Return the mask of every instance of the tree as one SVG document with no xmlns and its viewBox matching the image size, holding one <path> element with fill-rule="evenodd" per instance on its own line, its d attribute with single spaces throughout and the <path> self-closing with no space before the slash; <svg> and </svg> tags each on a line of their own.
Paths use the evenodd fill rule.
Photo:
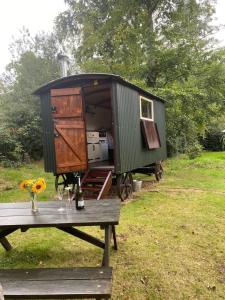
<svg viewBox="0 0 225 300">
<path fill-rule="evenodd" d="M 81 68 L 85 71 L 109 72 L 119 74 L 149 90 L 164 97 L 167 101 L 167 119 L 168 143 L 170 152 L 187 151 L 193 144 L 198 148 L 199 136 L 204 136 L 210 126 L 211 120 L 219 114 L 223 108 L 224 90 L 224 77 L 223 64 L 224 53 L 215 51 L 214 41 L 211 37 L 215 29 L 211 24 L 215 10 L 214 6 L 215 2 L 207 0 L 157 0 L 153 1 L 143 0 L 103 0 L 99 1 L 93 0 L 66 0 L 68 10 L 60 14 L 57 19 L 57 29 L 60 36 L 77 39 L 73 49 L 73 53 Z"/>
<path fill-rule="evenodd" d="M 152 87 L 163 86 L 172 82 L 178 78 L 186 78 L 190 72 L 191 67 L 196 64 L 196 56 L 199 56 L 199 60 L 204 59 L 205 51 L 208 46 L 208 34 L 212 32 L 212 27 L 209 25 L 214 11 L 212 1 L 205 0 L 200 2 L 195 0 L 157 0 L 153 1 L 143 0 L 106 0 L 102 1 L 88 0 L 83 1 L 69 0 L 65 0 L 69 7 L 66 12 L 60 14 L 57 19 L 57 24 L 58 32 L 65 37 L 72 36 L 79 36 L 78 44 L 74 48 L 74 54 L 80 65 L 86 71 L 104 71 L 118 73 L 130 79 L 136 78 L 143 79 L 148 87 Z"/>
<path fill-rule="evenodd" d="M 0 141 L 0 155 L 6 159 L 10 160 L 17 159 L 19 155 L 9 155 L 10 152 L 19 151 L 21 158 L 26 154 L 32 158 L 37 159 L 42 156 L 42 144 L 40 112 L 40 106 L 39 99 L 33 96 L 32 92 L 43 84 L 59 77 L 59 67 L 55 57 L 58 50 L 58 42 L 56 38 L 53 34 L 49 35 L 41 34 L 35 36 L 33 39 L 27 30 L 22 32 L 22 37 L 14 42 L 11 46 L 11 50 L 13 50 L 12 62 L 7 66 L 7 70 L 3 78 L 3 82 L 5 87 L 9 92 L 2 95 L 2 101 L 4 101 L 3 110 L 1 117 L 1 122 L 5 125 L 0 128 L 0 135 L 5 136 Z M 13 137 L 10 141 L 10 151 L 5 146 L 9 140 L 9 136 Z M 3 135 L 3 131 L 8 132 L 8 135 Z M 20 145 L 19 149 L 16 145 Z"/>
</svg>

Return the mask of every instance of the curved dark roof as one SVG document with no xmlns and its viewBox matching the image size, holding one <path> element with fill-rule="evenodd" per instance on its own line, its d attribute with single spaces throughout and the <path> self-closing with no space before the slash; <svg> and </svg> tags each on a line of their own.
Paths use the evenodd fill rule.
<svg viewBox="0 0 225 300">
<path fill-rule="evenodd" d="M 68 84 L 68 85 L 76 81 L 89 80 L 110 80 L 118 82 L 133 89 L 138 91 L 138 92 L 154 98 L 155 99 L 160 101 L 165 102 L 165 100 L 145 90 L 126 80 L 121 77 L 121 76 L 113 74 L 103 73 L 88 73 L 84 74 L 78 74 L 60 78 L 50 82 L 42 86 L 33 92 L 34 95 L 39 95 L 45 93 L 51 89 L 54 88 L 59 88 L 63 86 L 64 85 Z"/>
</svg>

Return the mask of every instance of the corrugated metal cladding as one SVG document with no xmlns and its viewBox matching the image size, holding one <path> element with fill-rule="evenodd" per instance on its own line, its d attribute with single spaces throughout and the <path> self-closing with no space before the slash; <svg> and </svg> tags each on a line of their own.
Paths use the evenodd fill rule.
<svg viewBox="0 0 225 300">
<path fill-rule="evenodd" d="M 116 168 L 116 173 L 122 173 L 136 169 L 166 158 L 166 148 L 165 125 L 165 110 L 164 103 L 152 99 L 154 104 L 154 120 L 157 124 L 158 129 L 161 142 L 161 148 L 153 150 L 148 150 L 145 145 L 141 134 L 140 117 L 140 104 L 139 99 L 140 95 L 139 92 L 123 85 L 114 82 L 112 91 L 113 97 L 113 102 L 114 112 L 113 110 L 115 129 L 115 144 Z"/>
<path fill-rule="evenodd" d="M 42 94 L 41 97 L 41 115 L 42 119 L 43 135 L 43 142 L 44 162 L 44 167 L 46 172 L 51 172 L 55 173 L 56 172 L 55 165 L 55 159 L 54 138 L 54 131 L 53 124 L 51 116 L 51 102 L 50 93 L 46 93 L 48 94 Z"/>
</svg>

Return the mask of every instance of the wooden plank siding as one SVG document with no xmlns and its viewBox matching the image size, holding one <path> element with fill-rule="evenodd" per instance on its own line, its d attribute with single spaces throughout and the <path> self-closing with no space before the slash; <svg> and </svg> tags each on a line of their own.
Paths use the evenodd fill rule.
<svg viewBox="0 0 225 300">
<path fill-rule="evenodd" d="M 83 109 L 83 103 L 81 91 L 81 88 L 67 88 L 65 89 L 55 89 L 51 90 L 51 94 L 52 116 L 54 127 L 54 142 L 55 146 L 56 166 L 56 172 L 57 174 L 83 170 L 86 170 L 87 166 L 86 132 Z"/>
</svg>

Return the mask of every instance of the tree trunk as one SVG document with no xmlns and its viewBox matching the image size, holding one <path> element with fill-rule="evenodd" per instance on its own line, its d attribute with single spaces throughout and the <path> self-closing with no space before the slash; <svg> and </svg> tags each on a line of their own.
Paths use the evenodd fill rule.
<svg viewBox="0 0 225 300">
<path fill-rule="evenodd" d="M 146 80 L 147 85 L 151 87 L 155 87 L 156 86 L 157 76 L 156 67 L 155 48 L 155 39 L 154 24 L 153 15 L 159 5 L 161 1 L 157 0 L 154 1 L 144 0 L 144 2 L 146 6 L 148 14 L 148 35 L 146 41 L 147 46 L 148 50 L 148 74 Z"/>
</svg>

